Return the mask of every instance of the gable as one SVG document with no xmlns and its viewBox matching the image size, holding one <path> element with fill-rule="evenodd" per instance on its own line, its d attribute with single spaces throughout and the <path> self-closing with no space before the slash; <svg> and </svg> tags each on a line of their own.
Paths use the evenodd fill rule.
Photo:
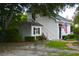
<svg viewBox="0 0 79 59">
<path fill-rule="evenodd" d="M 56 17 L 52 17 L 57 21 L 55 22 L 61 23 L 61 22 L 69 24 L 73 23 L 72 22 L 72 21 L 59 15 L 56 15 Z"/>
</svg>

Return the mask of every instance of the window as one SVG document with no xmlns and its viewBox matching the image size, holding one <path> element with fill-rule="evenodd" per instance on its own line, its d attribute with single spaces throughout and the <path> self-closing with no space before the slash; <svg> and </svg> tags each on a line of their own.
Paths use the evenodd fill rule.
<svg viewBox="0 0 79 59">
<path fill-rule="evenodd" d="M 33 34 L 35 35 L 36 28 L 33 28 Z"/>
<path fill-rule="evenodd" d="M 40 36 L 41 34 L 41 27 L 37 26 L 33 26 L 32 29 L 32 36 Z"/>
<path fill-rule="evenodd" d="M 38 28 L 38 34 L 40 34 L 40 28 Z"/>
</svg>

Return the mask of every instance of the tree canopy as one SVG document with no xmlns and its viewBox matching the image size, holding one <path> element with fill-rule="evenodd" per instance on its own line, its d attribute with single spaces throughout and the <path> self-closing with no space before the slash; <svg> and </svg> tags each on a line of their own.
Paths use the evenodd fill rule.
<svg viewBox="0 0 79 59">
<path fill-rule="evenodd" d="M 7 29 L 10 24 L 14 22 L 12 21 L 15 21 L 14 23 L 16 23 L 16 20 L 17 18 L 19 21 L 17 23 L 21 21 L 22 21 L 23 17 L 25 18 L 24 15 L 21 15 L 24 10 L 20 7 L 20 4 L 15 3 L 17 4 L 10 4 L 12 3 L 8 4 L 10 3 L 6 3 L 4 4 L 0 4 L 0 19 L 1 27 L 3 27 L 3 29 Z M 16 15 L 17 14 L 19 15 Z M 27 19 L 27 16 L 26 17 Z M 16 18 L 16 19 L 15 19 L 15 18 Z"/>
<path fill-rule="evenodd" d="M 79 14 L 78 12 L 75 16 L 73 23 L 74 23 L 73 28 L 74 33 L 79 34 Z"/>
<path fill-rule="evenodd" d="M 28 4 L 27 3 L 28 11 L 29 9 L 32 14 L 32 17 L 35 21 L 35 17 L 37 13 L 38 14 L 42 16 L 47 16 L 51 17 L 54 16 L 60 12 L 58 11 L 64 11 L 66 7 L 67 8 L 72 7 L 76 4 L 72 3 L 68 4 L 70 3 L 35 3 L 37 4 L 34 3 L 30 4 L 32 3 Z"/>
</svg>

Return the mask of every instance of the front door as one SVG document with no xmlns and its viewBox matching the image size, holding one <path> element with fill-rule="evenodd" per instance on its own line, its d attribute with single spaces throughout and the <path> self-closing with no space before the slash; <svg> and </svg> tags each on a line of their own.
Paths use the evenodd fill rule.
<svg viewBox="0 0 79 59">
<path fill-rule="evenodd" d="M 59 39 L 61 39 L 61 26 L 63 25 L 59 24 Z"/>
</svg>

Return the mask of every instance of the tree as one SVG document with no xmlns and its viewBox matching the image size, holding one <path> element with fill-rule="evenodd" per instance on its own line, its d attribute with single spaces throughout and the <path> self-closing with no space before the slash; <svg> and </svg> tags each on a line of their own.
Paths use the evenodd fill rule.
<svg viewBox="0 0 79 59">
<path fill-rule="evenodd" d="M 14 17 L 13 15 L 13 20 L 11 22 L 8 27 L 9 29 L 16 28 L 22 23 L 26 21 L 27 21 L 27 15 L 22 13 L 17 13 Z"/>
<path fill-rule="evenodd" d="M 56 13 L 57 15 L 59 11 L 65 10 L 65 8 L 74 6 L 76 4 L 72 3 L 71 4 L 67 3 L 38 3 L 34 4 L 36 3 L 30 4 L 32 3 L 28 4 L 27 3 L 28 11 L 29 9 L 32 14 L 32 17 L 35 21 L 36 15 L 37 14 L 38 14 L 42 16 L 47 16 L 51 17 L 56 15 Z"/>
<path fill-rule="evenodd" d="M 11 37 L 10 36 L 8 36 L 12 34 L 12 36 L 14 32 L 18 32 L 16 30 L 15 30 L 18 25 L 24 21 L 27 20 L 27 15 L 25 15 L 23 14 L 24 10 L 20 5 L 21 4 L 10 4 L 6 3 L 4 4 L 0 4 L 0 37 L 1 35 L 0 39 L 5 39 L 6 38 L 8 33 L 10 32 L 8 31 L 12 32 L 7 36 Z M 19 35 L 18 33 L 16 34 Z"/>
<path fill-rule="evenodd" d="M 13 16 L 14 16 L 18 13 L 22 13 L 22 10 L 19 6 L 19 4 L 8 4 L 4 3 L 6 4 L 0 4 L 0 15 L 1 19 L 0 19 L 2 23 L 2 26 L 4 30 L 7 30 L 9 25 L 12 21 L 13 20 Z"/>
<path fill-rule="evenodd" d="M 73 23 L 73 31 L 76 36 L 77 40 L 79 40 L 79 12 L 77 12 L 78 10 L 79 9 L 76 10 L 77 14 L 75 14 L 75 15 Z"/>
</svg>

